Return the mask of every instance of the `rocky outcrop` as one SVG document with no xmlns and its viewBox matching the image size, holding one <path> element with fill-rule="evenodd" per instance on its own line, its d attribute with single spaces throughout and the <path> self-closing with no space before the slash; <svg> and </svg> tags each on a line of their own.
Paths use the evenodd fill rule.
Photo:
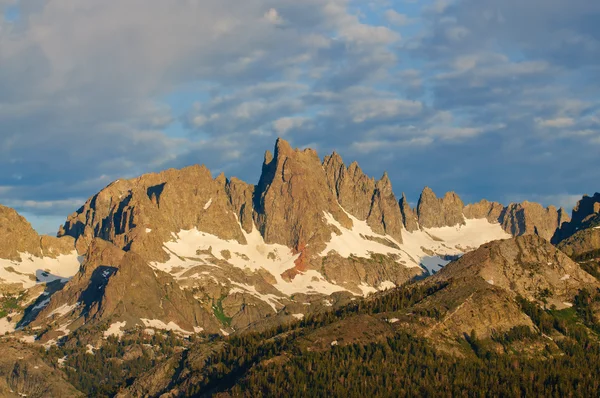
<svg viewBox="0 0 600 398">
<path fill-rule="evenodd" d="M 38 235 L 27 221 L 12 208 L 5 207 L 0 205 L 0 258 L 8 259 L 18 261 L 21 259 L 20 253 L 29 253 L 37 256 L 41 256 L 40 240 Z"/>
<path fill-rule="evenodd" d="M 580 289 L 584 288 L 593 289 L 600 286 L 599 282 L 585 271 L 565 254 L 557 249 L 544 238 L 534 235 L 527 235 L 510 239 L 491 242 L 483 245 L 477 250 L 467 253 L 458 260 L 448 265 L 432 278 L 437 281 L 466 278 L 481 278 L 490 285 L 501 288 L 514 295 L 519 295 L 533 301 L 547 300 L 549 305 L 553 304 L 560 308 L 565 308 L 565 302 L 571 302 Z M 551 292 L 550 296 L 544 294 L 545 290 Z"/>
<path fill-rule="evenodd" d="M 340 204 L 347 212 L 360 220 L 366 220 L 370 213 L 376 184 L 374 179 L 366 176 L 356 162 L 351 163 L 349 167 L 345 166 L 340 156 L 335 152 L 325 158 L 323 164 L 327 179 L 327 183 L 330 189 L 334 194 Z"/>
<path fill-rule="evenodd" d="M 395 196 L 387 173 L 386 172 L 378 182 L 364 174 L 356 162 L 352 163 L 347 169 L 340 156 L 335 152 L 324 159 L 323 165 L 327 178 L 328 185 L 342 207 L 350 214 L 360 220 L 365 221 L 377 234 L 392 236 L 397 242 L 402 243 L 402 216 L 399 205 Z"/>
<path fill-rule="evenodd" d="M 254 186 L 242 181 L 234 177 L 227 181 L 226 187 L 226 191 L 232 206 L 240 222 L 242 227 L 247 234 L 253 231 L 253 208 Z"/>
<path fill-rule="evenodd" d="M 450 226 L 461 225 L 465 224 L 463 213 L 464 204 L 460 198 L 453 192 L 449 192 L 442 198 L 438 199 L 433 191 L 429 187 L 425 187 L 420 197 L 417 207 L 418 222 L 421 228 L 436 228 Z"/>
<path fill-rule="evenodd" d="M 108 326 L 107 322 L 126 321 L 125 328 L 144 325 L 142 319 L 157 320 L 169 325 L 171 321 L 184 330 L 192 332 L 199 326 L 210 332 L 215 332 L 219 330 L 216 322 L 207 309 L 202 307 L 189 290 L 182 290 L 171 275 L 151 268 L 142 257 L 133 251 L 125 252 L 109 242 L 96 238 L 89 245 L 85 261 L 80 272 L 59 291 L 52 296 L 49 303 L 30 325 L 35 326 L 44 325 L 49 317 L 60 327 L 56 330 L 67 328 L 72 331 L 84 324 L 103 323 Z M 54 337 L 51 329 L 43 339 Z"/>
<path fill-rule="evenodd" d="M 564 222 L 567 217 L 563 208 L 558 210 L 553 206 L 546 208 L 539 204 L 526 201 L 522 203 L 515 203 L 510 205 L 503 210 L 499 218 L 504 230 L 516 237 L 517 236 L 529 234 L 538 235 L 547 240 L 551 239 L 557 229 L 561 226 L 559 222 Z"/>
<path fill-rule="evenodd" d="M 465 220 L 476 219 L 486 219 L 491 223 L 500 223 L 504 230 L 514 236 L 518 236 L 530 234 L 535 234 L 550 240 L 558 228 L 570 219 L 564 209 L 556 209 L 553 205 L 545 208 L 541 204 L 529 202 L 513 203 L 505 207 L 497 202 L 491 202 L 484 199 L 477 203 L 464 206 L 462 200 L 454 192 L 447 192 L 443 198 L 437 198 L 435 194 L 430 188 L 426 187 L 421 194 L 416 211 L 416 222 L 413 209 L 412 211 L 404 196 L 400 202 L 404 226 L 409 231 L 413 231 L 419 228 L 435 228 L 461 225 L 465 225 Z"/>
<path fill-rule="evenodd" d="M 531 234 L 539 235 L 548 240 L 550 240 L 556 229 L 568 220 L 568 216 L 563 208 L 557 210 L 554 206 L 546 208 L 537 203 L 527 202 L 510 204 L 509 206 L 505 207 L 496 202 L 490 202 L 485 199 L 477 203 L 466 205 L 463 211 L 466 219 L 480 219 L 485 218 L 490 222 L 499 222 L 505 231 L 515 236 Z"/>
<path fill-rule="evenodd" d="M 300 150 L 292 148 L 286 141 L 279 139 L 276 144 L 274 154 L 266 153 L 261 177 L 254 194 L 255 222 L 266 242 L 282 244 L 301 253 L 309 244 L 314 253 L 322 250 L 330 239 L 333 231 L 324 218 L 324 212 L 330 213 L 341 225 L 352 227 L 352 221 L 340 206 L 332 192 L 327 189 L 327 177 L 316 152 L 311 149 Z"/>
<path fill-rule="evenodd" d="M 557 244 L 557 248 L 562 251 L 570 257 L 578 261 L 592 259 L 600 257 L 600 228 L 592 228 L 594 227 L 577 231 L 576 233 L 561 241 Z"/>
<path fill-rule="evenodd" d="M 552 238 L 552 241 L 555 245 L 577 233 L 578 231 L 598 226 L 600 226 L 600 193 L 596 193 L 592 196 L 584 195 L 574 208 L 572 214 L 572 219 L 567 222 L 564 222 L 556 232 Z"/>
<path fill-rule="evenodd" d="M 526 326 L 533 330 L 534 326 L 530 318 L 524 313 L 516 299 L 520 296 L 544 306 L 555 306 L 560 310 L 571 306 L 575 297 L 583 287 L 594 291 L 600 284 L 596 279 L 587 273 L 576 263 L 540 236 L 527 235 L 504 240 L 490 242 L 452 262 L 435 275 L 419 283 L 425 285 L 437 283 L 442 289 L 410 309 L 411 313 L 426 313 L 437 312 L 441 315 L 433 323 L 425 317 L 420 319 L 423 325 L 413 322 L 424 336 L 439 341 L 455 341 L 456 337 L 462 337 L 474 331 L 477 336 L 485 338 L 495 333 L 507 331 L 516 326 Z"/>
<path fill-rule="evenodd" d="M 411 209 L 409 204 L 404 193 L 402 193 L 402 196 L 399 202 L 399 204 L 401 211 L 404 228 L 409 232 L 413 232 L 419 229 L 418 219 L 415 210 Z"/>
<path fill-rule="evenodd" d="M 0 359 L 0 396 L 5 397 L 83 397 L 84 395 L 69 383 L 65 374 L 58 369 L 47 364 L 42 358 L 38 350 L 14 340 L 1 340 L 0 345 L 1 354 Z"/>
<path fill-rule="evenodd" d="M 503 205 L 497 202 L 490 202 L 484 199 L 480 201 L 481 202 L 466 205 L 463 210 L 464 216 L 468 219 L 481 219 L 485 218 L 492 223 L 499 222 L 502 213 L 504 209 Z"/>
<path fill-rule="evenodd" d="M 27 253 L 37 257 L 48 257 L 55 258 L 57 255 L 71 253 L 74 249 L 74 240 L 71 238 L 59 239 L 48 236 L 39 236 L 26 219 L 17 213 L 14 209 L 0 205 L 0 259 L 6 259 L 16 261 L 21 261 L 21 255 Z"/>
<path fill-rule="evenodd" d="M 151 261 L 166 261 L 170 256 L 162 249 L 162 243 L 172 239 L 172 234 L 184 230 L 196 229 L 217 236 L 222 239 L 246 242 L 238 218 L 245 230 L 251 230 L 251 222 L 252 206 L 251 201 L 252 187 L 238 180 L 229 181 L 222 175 L 213 179 L 207 167 L 195 165 L 179 170 L 172 169 L 156 174 L 147 174 L 132 180 L 120 180 L 113 183 L 88 200 L 83 207 L 69 217 L 59 232 L 59 236 L 71 236 L 77 239 L 78 250 L 83 253 L 93 238 L 98 237 L 111 242 L 122 249 L 135 251 L 145 259 Z"/>
</svg>

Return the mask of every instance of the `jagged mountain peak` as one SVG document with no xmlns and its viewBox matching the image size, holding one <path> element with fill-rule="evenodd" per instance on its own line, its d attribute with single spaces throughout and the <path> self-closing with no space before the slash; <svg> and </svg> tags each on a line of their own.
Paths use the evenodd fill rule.
<svg viewBox="0 0 600 398">
<path fill-rule="evenodd" d="M 16 211 L 14 209 L 0 205 L 0 258 L 3 258 L 17 261 L 21 260 L 21 253 L 27 252 L 35 256 L 41 256 L 41 250 L 39 242 L 39 237 L 29 222 Z"/>
<path fill-rule="evenodd" d="M 31 288 L 44 283 L 56 280 L 63 280 L 70 277 L 76 273 L 79 267 L 79 261 L 75 246 L 75 240 L 71 237 L 60 238 L 38 235 L 29 222 L 14 209 L 0 205 L 0 296 L 4 294 L 21 292 L 24 288 Z"/>
<path fill-rule="evenodd" d="M 431 188 L 426 186 L 421 193 L 417 206 L 417 213 L 419 225 L 424 228 L 436 228 L 448 226 L 463 225 L 465 224 L 463 212 L 464 204 L 460 198 L 453 192 L 446 193 L 443 198 L 438 198 Z"/>
<path fill-rule="evenodd" d="M 405 195 L 397 200 L 387 171 L 378 180 L 366 175 L 354 161 L 347 168 L 339 154 L 333 153 L 321 161 L 315 150 L 295 149 L 286 140 L 278 139 L 272 153 L 267 151 L 258 185 L 251 185 L 234 177 L 228 178 L 222 173 L 214 179 L 208 167 L 196 165 L 179 170 L 171 169 L 113 183 L 89 199 L 82 208 L 68 218 L 59 235 L 75 237 L 78 250 L 88 258 L 81 271 L 66 288 L 63 299 L 51 303 L 47 311 L 51 312 L 63 305 L 71 306 L 79 300 L 66 294 L 70 291 L 84 291 L 98 281 L 98 267 L 111 267 L 110 276 L 102 291 L 114 297 L 124 297 L 117 288 L 131 282 L 124 275 L 133 275 L 135 266 L 146 277 L 153 295 L 163 294 L 152 278 L 174 284 L 186 291 L 202 291 L 210 300 L 222 302 L 221 319 L 231 319 L 224 329 L 245 327 L 274 312 L 278 317 L 283 307 L 304 305 L 291 298 L 325 295 L 362 295 L 399 284 L 425 272 L 435 272 L 451 260 L 489 240 L 509 237 L 497 219 L 491 219 L 498 205 L 485 201 L 467 208 L 457 194 L 449 192 L 439 198 L 427 186 L 423 191 L 416 210 L 411 209 Z M 98 297 L 98 314 L 119 313 L 117 306 L 107 306 L 112 299 Z M 187 316 L 177 319 L 177 325 L 189 331 L 191 319 Z M 528 214 L 521 212 L 515 215 L 515 223 Z M 174 317 L 165 313 L 162 322 Z M 135 312 L 140 319 L 148 315 Z M 99 309 L 111 308 L 107 313 Z"/>
<path fill-rule="evenodd" d="M 552 242 L 556 244 L 574 235 L 579 231 L 587 229 L 594 226 L 600 225 L 600 193 L 595 193 L 593 196 L 585 195 L 577 203 L 573 209 L 571 219 L 565 214 L 566 212 L 562 209 L 561 213 L 566 221 L 561 225 L 552 238 Z"/>
<path fill-rule="evenodd" d="M 572 214 L 572 221 L 567 219 L 555 233 L 552 238 L 552 242 L 558 245 L 559 248 L 572 257 L 581 259 L 597 257 L 598 252 L 600 249 L 600 193 L 597 193 L 592 196 L 584 195 L 574 208 Z"/>
</svg>

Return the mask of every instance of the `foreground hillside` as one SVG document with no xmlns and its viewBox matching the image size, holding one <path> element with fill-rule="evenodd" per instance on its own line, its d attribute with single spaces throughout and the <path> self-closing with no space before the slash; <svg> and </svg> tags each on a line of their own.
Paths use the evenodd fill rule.
<svg viewBox="0 0 600 398">
<path fill-rule="evenodd" d="M 111 336 L 99 350 L 82 344 L 86 336 L 78 332 L 71 336 L 59 347 L 52 347 L 45 356 L 48 362 L 61 360 L 69 379 L 75 386 L 91 395 L 105 394 L 123 397 L 162 396 L 282 396 L 344 396 L 403 396 L 410 395 L 453 396 L 468 391 L 510 396 L 523 395 L 566 395 L 594 396 L 599 392 L 600 384 L 596 377 L 600 364 L 598 309 L 600 305 L 599 281 L 581 269 L 580 266 L 540 237 L 520 237 L 490 243 L 450 264 L 433 277 L 347 304 L 333 311 L 308 316 L 303 319 L 259 332 L 247 332 L 228 337 L 212 336 L 182 338 L 171 332 L 165 335 L 138 330 L 123 334 L 120 339 Z"/>
</svg>

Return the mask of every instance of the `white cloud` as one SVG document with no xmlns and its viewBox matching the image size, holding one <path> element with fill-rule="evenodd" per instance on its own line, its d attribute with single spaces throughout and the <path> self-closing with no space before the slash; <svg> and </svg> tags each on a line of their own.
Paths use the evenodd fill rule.
<svg viewBox="0 0 600 398">
<path fill-rule="evenodd" d="M 385 118 L 386 119 L 404 116 L 414 116 L 420 113 L 423 108 L 423 104 L 418 101 L 413 101 L 401 99 L 369 99 L 365 100 L 359 100 L 350 104 L 349 109 L 349 113 L 355 123 L 362 123 L 369 120 Z"/>
<path fill-rule="evenodd" d="M 536 124 L 541 127 L 557 128 L 561 128 L 570 127 L 575 125 L 575 119 L 568 117 L 560 117 L 553 119 L 546 119 L 536 118 Z"/>
<path fill-rule="evenodd" d="M 355 152 L 365 154 L 369 154 L 384 149 L 388 151 L 401 148 L 416 146 L 425 146 L 432 143 L 433 139 L 429 137 L 415 137 L 415 138 L 396 140 L 361 141 L 352 143 L 351 149 Z"/>
<path fill-rule="evenodd" d="M 346 150 L 366 160 L 364 167 L 373 169 L 389 160 L 390 174 L 401 173 L 412 158 L 411 176 L 404 176 L 403 184 L 421 184 L 424 177 L 444 179 L 446 184 L 465 184 L 490 164 L 504 171 L 495 177 L 494 191 L 523 180 L 530 191 L 552 186 L 575 192 L 574 184 L 591 184 L 596 175 L 579 177 L 576 171 L 596 160 L 597 147 L 586 144 L 599 140 L 597 88 L 588 82 L 598 81 L 600 30 L 587 22 L 600 13 L 600 5 L 590 1 L 489 0 L 434 1 L 401 36 L 397 28 L 413 22 L 412 6 L 405 11 L 387 0 L 363 3 L 347 0 L 185 0 L 167 3 L 161 0 L 61 0 L 17 3 L 22 15 L 15 22 L 0 21 L 0 157 L 2 198 L 20 203 L 30 200 L 34 214 L 63 212 L 70 198 L 85 198 L 113 179 L 199 162 L 254 182 L 263 149 L 270 146 L 275 135 L 284 135 L 299 146 L 314 144 L 324 149 Z M 426 155 L 468 170 L 468 161 L 479 163 L 469 174 L 432 171 L 433 166 L 421 161 Z M 567 161 L 560 164 L 543 154 L 555 153 L 558 139 Z M 511 170 L 527 170 L 530 180 L 511 177 Z M 382 17 L 382 21 L 365 18 L 366 10 Z M 542 127 L 553 134 L 540 133 Z"/>
<path fill-rule="evenodd" d="M 275 25 L 281 25 L 284 21 L 280 14 L 279 13 L 275 8 L 271 8 L 265 13 L 264 17 L 267 21 Z"/>
<path fill-rule="evenodd" d="M 388 9 L 384 14 L 388 22 L 393 25 L 398 26 L 404 26 L 413 23 L 413 20 L 406 15 L 407 14 L 402 14 L 392 9 Z"/>
<path fill-rule="evenodd" d="M 273 127 L 278 135 L 283 135 L 287 134 L 291 130 L 296 129 L 302 127 L 309 119 L 302 117 L 284 117 L 277 120 L 273 122 Z"/>
</svg>

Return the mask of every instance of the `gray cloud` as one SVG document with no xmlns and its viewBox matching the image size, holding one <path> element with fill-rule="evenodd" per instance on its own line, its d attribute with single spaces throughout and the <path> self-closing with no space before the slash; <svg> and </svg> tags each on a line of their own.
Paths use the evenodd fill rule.
<svg viewBox="0 0 600 398">
<path fill-rule="evenodd" d="M 0 201 L 32 215 L 41 227 L 76 209 L 75 205 L 114 179 L 195 163 L 206 163 L 213 171 L 257 181 L 263 151 L 272 147 L 275 138 L 282 135 L 298 146 L 315 145 L 322 155 L 335 149 L 349 161 L 356 160 L 373 176 L 388 170 L 397 191 L 407 191 L 413 202 L 424 184 L 438 191 L 455 190 L 467 200 L 530 198 L 559 205 L 582 193 L 597 190 L 600 123 L 598 89 L 592 82 L 600 78 L 600 5 L 586 0 L 471 0 L 427 2 L 420 15 L 405 13 L 401 5 L 387 2 L 260 0 L 189 0 L 166 3 L 158 0 L 90 1 L 65 0 L 60 2 L 41 0 L 19 3 L 20 15 L 16 21 L 0 20 L 0 168 Z M 16 3 L 4 0 L 0 7 Z"/>
</svg>

